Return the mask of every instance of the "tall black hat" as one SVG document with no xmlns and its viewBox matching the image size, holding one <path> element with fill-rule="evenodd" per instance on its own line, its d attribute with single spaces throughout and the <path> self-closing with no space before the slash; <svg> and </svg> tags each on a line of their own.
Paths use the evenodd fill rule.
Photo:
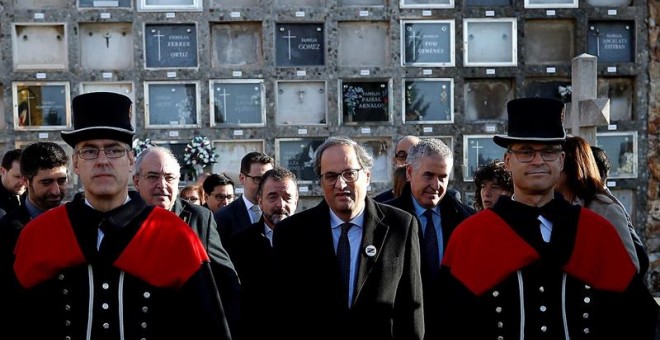
<svg viewBox="0 0 660 340">
<path fill-rule="evenodd" d="M 521 98 L 512 100 L 507 103 L 508 119 L 508 135 L 497 135 L 493 137 L 493 141 L 498 145 L 502 147 L 507 148 L 509 144 L 520 142 L 532 142 L 546 144 L 560 144 L 564 142 L 566 138 L 566 133 L 562 124 L 562 119 L 564 107 L 564 103 L 558 100 L 550 98 L 537 98 Z"/>
<path fill-rule="evenodd" d="M 72 101 L 73 131 L 61 131 L 61 138 L 69 145 L 73 148 L 79 142 L 92 139 L 107 139 L 116 140 L 131 145 L 134 134 L 134 130 L 131 124 L 131 100 L 126 96 L 120 94 L 108 92 L 93 92 L 75 96 Z"/>
</svg>

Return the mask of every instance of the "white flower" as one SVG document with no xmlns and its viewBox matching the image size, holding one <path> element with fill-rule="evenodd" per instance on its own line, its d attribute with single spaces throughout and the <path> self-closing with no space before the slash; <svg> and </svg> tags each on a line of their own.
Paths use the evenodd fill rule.
<svg viewBox="0 0 660 340">
<path fill-rule="evenodd" d="M 214 152 L 213 148 L 208 138 L 200 136 L 195 136 L 187 145 L 184 152 L 184 161 L 186 166 L 194 166 L 199 164 L 200 166 L 205 167 L 213 163 L 217 162 L 217 156 Z"/>
</svg>

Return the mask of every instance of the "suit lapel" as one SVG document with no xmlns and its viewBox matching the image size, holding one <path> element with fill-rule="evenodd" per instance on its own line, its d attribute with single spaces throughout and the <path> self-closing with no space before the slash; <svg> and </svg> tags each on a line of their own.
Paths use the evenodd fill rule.
<svg viewBox="0 0 660 340">
<path fill-rule="evenodd" d="M 364 285 L 376 262 L 382 261 L 380 254 L 385 242 L 389 227 L 382 222 L 383 216 L 382 212 L 376 206 L 373 200 L 368 198 L 365 208 L 365 215 L 362 239 L 358 255 L 359 259 L 358 264 L 358 271 L 356 281 L 356 289 L 353 302 L 356 302 Z M 376 249 L 376 255 L 369 257 L 366 253 L 366 247 L 373 245 Z"/>
</svg>

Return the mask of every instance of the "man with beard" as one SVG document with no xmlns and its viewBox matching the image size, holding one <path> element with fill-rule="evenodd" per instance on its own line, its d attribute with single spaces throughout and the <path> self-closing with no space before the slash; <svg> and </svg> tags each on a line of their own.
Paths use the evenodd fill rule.
<svg viewBox="0 0 660 340">
<path fill-rule="evenodd" d="M 298 186 L 295 174 L 288 170 L 280 167 L 276 167 L 264 173 L 257 190 L 257 200 L 262 213 L 261 220 L 237 232 L 229 239 L 228 250 L 238 272 L 241 283 L 241 316 L 240 339 L 265 339 L 273 336 L 270 325 L 272 305 L 270 304 L 272 291 L 266 288 L 272 281 L 272 237 L 276 224 L 295 213 L 298 201 Z"/>
<path fill-rule="evenodd" d="M 133 180 L 136 188 L 147 204 L 163 208 L 173 212 L 187 223 L 199 236 L 210 258 L 214 276 L 227 317 L 230 328 L 234 333 L 239 312 L 239 301 L 240 283 L 234 266 L 221 242 L 220 238 L 212 212 L 203 207 L 181 199 L 179 195 L 180 166 L 176 158 L 168 148 L 155 146 L 148 148 L 140 153 L 136 159 Z"/>
<path fill-rule="evenodd" d="M 68 159 L 66 153 L 58 144 L 51 142 L 37 142 L 26 147 L 20 162 L 20 169 L 23 182 L 27 184 L 27 196 L 24 204 L 11 211 L 0 219 L 0 291 L 2 295 L 0 304 L 15 307 L 8 309 L 20 308 L 20 305 L 15 305 L 13 300 L 14 294 L 8 292 L 14 292 L 15 284 L 12 267 L 14 260 L 13 250 L 20 233 L 25 225 L 31 220 L 44 212 L 60 205 L 67 191 L 67 171 Z M 8 313 L 2 322 L 13 322 L 11 318 L 17 314 Z"/>
</svg>

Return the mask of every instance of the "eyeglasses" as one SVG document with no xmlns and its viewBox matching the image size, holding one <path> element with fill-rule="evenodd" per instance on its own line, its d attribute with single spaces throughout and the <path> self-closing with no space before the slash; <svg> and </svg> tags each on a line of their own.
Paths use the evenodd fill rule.
<svg viewBox="0 0 660 340">
<path fill-rule="evenodd" d="M 516 158 L 519 162 L 526 163 L 532 162 L 535 157 L 538 152 L 544 161 L 553 161 L 557 160 L 562 152 L 562 149 L 550 148 L 546 148 L 538 150 L 529 148 L 531 149 L 513 150 L 509 148 L 508 152 L 514 154 Z"/>
<path fill-rule="evenodd" d="M 181 199 L 186 200 L 186 201 L 194 203 L 194 202 L 198 202 L 200 200 L 199 197 L 194 196 L 184 197 L 182 195 Z"/>
<path fill-rule="evenodd" d="M 361 168 L 359 169 L 348 169 L 341 172 L 342 173 L 327 172 L 320 177 L 322 182 L 326 185 L 331 186 L 335 185 L 337 181 L 340 176 L 347 183 L 352 183 L 358 180 L 360 171 L 363 169 Z"/>
<path fill-rule="evenodd" d="M 149 173 L 142 177 L 149 182 L 153 184 L 158 183 L 163 179 L 168 183 L 174 183 L 178 178 L 179 177 L 173 174 L 150 173 Z"/>
<path fill-rule="evenodd" d="M 403 150 L 401 150 L 395 154 L 394 158 L 401 161 L 405 161 L 407 158 L 407 152 Z"/>
<path fill-rule="evenodd" d="M 253 181 L 253 183 L 258 185 L 261 181 L 262 180 L 262 176 L 253 176 L 244 173 L 243 175 L 249 178 Z"/>
<path fill-rule="evenodd" d="M 126 154 L 127 150 L 126 148 L 119 146 L 114 146 L 105 149 L 89 148 L 82 148 L 76 152 L 80 158 L 86 160 L 90 160 L 97 159 L 102 150 L 107 158 L 114 159 L 122 157 Z"/>
<path fill-rule="evenodd" d="M 217 194 L 212 196 L 218 201 L 227 200 L 232 200 L 234 197 L 235 196 L 231 194 L 225 195 L 221 194 Z"/>
</svg>

